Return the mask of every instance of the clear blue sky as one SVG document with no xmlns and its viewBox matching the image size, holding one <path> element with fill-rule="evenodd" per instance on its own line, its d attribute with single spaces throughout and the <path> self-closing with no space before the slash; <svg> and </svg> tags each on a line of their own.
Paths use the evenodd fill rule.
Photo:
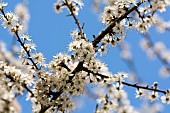
<svg viewBox="0 0 170 113">
<path fill-rule="evenodd" d="M 32 37 L 33 41 L 37 44 L 37 51 L 44 53 L 48 63 L 52 58 L 52 56 L 60 52 L 67 52 L 67 46 L 71 40 L 70 35 L 70 31 L 76 28 L 72 17 L 66 17 L 67 12 L 65 9 L 64 13 L 59 14 L 55 14 L 53 7 L 53 3 L 56 0 L 40 0 L 32 1 L 34 0 L 29 0 L 28 8 L 31 16 L 29 24 L 29 28 L 28 32 Z M 134 61 L 140 76 L 144 81 L 150 85 L 156 81 L 159 83 L 159 88 L 163 89 L 167 89 L 170 85 L 170 78 L 162 79 L 159 75 L 159 70 L 162 65 L 158 59 L 152 61 L 148 59 L 147 55 L 145 53 L 139 46 L 139 42 L 142 38 L 138 32 L 134 31 L 129 31 L 127 37 L 125 41 L 131 44 L 131 48 L 133 55 Z M 85 0 L 84 5 L 85 3 L 84 9 L 80 10 L 78 18 L 81 23 L 85 22 L 84 30 L 90 40 L 92 40 L 92 35 L 97 35 L 99 31 L 105 28 L 101 23 L 99 19 L 99 15 L 92 11 L 92 0 Z M 109 68 L 112 73 L 116 73 L 123 70 L 128 72 L 128 69 L 124 62 L 121 60 L 118 47 L 113 48 L 111 47 L 108 54 L 103 56 L 101 59 L 107 63 Z M 151 28 L 151 34 L 153 41 L 158 41 L 162 40 L 169 49 L 170 47 L 170 41 L 169 39 L 170 33 L 166 32 L 165 34 L 161 34 L 156 32 L 155 28 Z M 85 99 L 85 106 L 80 110 L 75 111 L 83 113 L 92 112 L 95 108 L 95 100 Z M 7 42 L 8 47 L 12 41 L 13 37 L 9 34 L 8 30 L 6 30 L 0 27 L 0 40 Z M 131 100 L 132 105 L 140 107 L 141 101 L 140 99 L 134 99 L 135 88 L 130 88 L 124 87 L 129 92 L 128 95 Z M 19 100 L 23 106 L 22 113 L 30 113 L 31 111 L 30 103 L 25 104 L 25 97 L 18 97 Z M 13 11 L 16 4 L 23 0 L 5 0 L 10 4 L 4 9 L 7 11 Z M 168 113 L 169 110 L 170 112 L 170 108 L 167 104 L 163 112 L 164 113 Z M 170 19 L 170 15 L 167 13 L 163 15 L 166 20 Z"/>
</svg>

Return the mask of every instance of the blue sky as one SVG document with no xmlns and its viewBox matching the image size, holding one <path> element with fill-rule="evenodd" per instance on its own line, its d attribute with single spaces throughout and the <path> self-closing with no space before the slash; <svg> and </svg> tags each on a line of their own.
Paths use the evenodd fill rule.
<svg viewBox="0 0 170 113">
<path fill-rule="evenodd" d="M 48 63 L 52 58 L 52 56 L 60 52 L 67 52 L 67 46 L 71 40 L 70 35 L 71 30 L 75 29 L 76 26 L 72 17 L 66 17 L 67 12 L 66 10 L 60 14 L 55 14 L 53 7 L 53 3 L 56 0 L 35 0 L 37 1 L 30 0 L 28 6 L 31 17 L 30 19 L 28 32 L 32 37 L 33 41 L 37 44 L 37 51 L 44 53 Z M 134 31 L 129 31 L 126 39 L 124 40 L 131 45 L 131 49 L 133 54 L 134 62 L 136 66 L 140 76 L 143 80 L 150 85 L 157 80 L 161 89 L 167 89 L 170 85 L 170 79 L 166 78 L 162 79 L 159 75 L 159 70 L 162 65 L 158 59 L 154 60 L 149 60 L 147 56 L 143 50 L 139 46 L 139 42 L 142 38 L 138 32 Z M 100 21 L 99 16 L 93 11 L 92 6 L 92 0 L 85 0 L 84 5 L 85 3 L 84 9 L 80 10 L 78 18 L 81 23 L 85 22 L 84 30 L 88 38 L 92 41 L 92 35 L 97 35 L 104 27 Z M 121 70 L 128 72 L 128 68 L 125 63 L 121 60 L 118 47 L 110 47 L 108 54 L 104 55 L 101 60 L 106 62 L 109 68 L 112 73 L 116 73 Z M 167 32 L 163 34 L 157 33 L 156 29 L 151 27 L 150 33 L 151 31 L 151 36 L 154 41 L 162 41 L 166 44 L 167 48 L 170 48 L 170 45 L 168 45 L 170 42 L 169 37 L 170 33 Z M 84 107 L 80 110 L 76 110 L 75 113 L 81 113 L 92 112 L 95 108 L 95 101 L 90 99 L 85 98 Z M 8 30 L 6 30 L 0 27 L 0 40 L 5 41 L 9 47 L 13 37 L 9 34 Z M 131 100 L 132 105 L 140 107 L 141 101 L 140 99 L 134 99 L 135 88 L 130 88 L 124 87 L 129 92 L 128 95 Z M 22 113 L 30 113 L 31 111 L 30 102 L 25 103 L 25 97 L 18 97 L 19 100 L 23 106 Z M 22 1 L 20 0 L 5 0 L 10 4 L 4 9 L 7 11 L 13 11 L 16 4 Z M 166 20 L 170 19 L 170 15 L 167 13 L 161 14 Z M 164 105 L 166 106 L 163 113 L 167 113 L 170 109 L 169 105 Z"/>
</svg>

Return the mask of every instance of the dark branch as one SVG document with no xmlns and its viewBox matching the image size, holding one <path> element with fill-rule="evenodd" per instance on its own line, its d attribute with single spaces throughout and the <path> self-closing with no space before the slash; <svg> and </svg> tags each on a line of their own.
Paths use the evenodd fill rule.
<svg viewBox="0 0 170 113">
<path fill-rule="evenodd" d="M 74 19 L 76 24 L 79 29 L 81 35 L 83 35 L 83 29 L 82 29 L 84 25 L 84 23 L 82 27 L 81 26 L 79 22 L 72 9 L 73 5 L 72 7 L 72 4 L 69 4 L 67 0 L 65 0 L 65 4 L 68 8 L 71 14 L 71 15 Z"/>
<path fill-rule="evenodd" d="M 126 82 L 122 82 L 122 84 L 133 87 L 138 89 L 141 88 L 139 89 L 144 89 L 158 92 L 166 94 L 166 91 L 158 89 L 152 88 L 153 87 L 149 88 L 148 86 L 142 86 L 135 84 L 131 84 Z"/>
<path fill-rule="evenodd" d="M 138 8 L 142 3 L 143 2 L 138 2 L 137 4 L 128 10 L 125 14 L 120 17 L 116 19 L 104 30 L 96 37 L 95 38 L 93 42 L 92 43 L 94 47 L 97 47 L 97 44 L 101 41 L 103 37 L 111 31 L 114 26 L 115 28 L 116 23 L 117 23 L 124 19 L 132 12 Z"/>
<path fill-rule="evenodd" d="M 34 67 L 38 70 L 40 69 L 38 67 L 34 61 L 31 57 L 30 53 L 26 48 L 24 44 L 21 40 L 17 30 L 14 32 L 17 38 L 17 40 L 23 48 L 28 56 L 28 58 L 32 63 Z M 7 22 L 8 20 L 7 15 L 6 17 L 3 7 L 1 10 L 0 10 L 2 14 L 6 20 Z"/>
</svg>

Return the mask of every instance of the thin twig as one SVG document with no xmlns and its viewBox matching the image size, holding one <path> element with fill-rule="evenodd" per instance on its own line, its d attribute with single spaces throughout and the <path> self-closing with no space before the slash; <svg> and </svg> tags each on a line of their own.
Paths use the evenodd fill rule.
<svg viewBox="0 0 170 113">
<path fill-rule="evenodd" d="M 158 89 L 156 89 L 151 87 L 151 88 L 147 86 L 143 86 L 135 84 L 128 83 L 126 82 L 122 82 L 122 84 L 133 87 L 138 89 L 141 88 L 139 89 L 144 89 L 152 91 L 160 92 L 161 93 L 166 94 L 166 91 Z"/>
<path fill-rule="evenodd" d="M 69 1 L 65 0 L 65 3 L 69 10 L 71 14 L 71 15 L 74 19 L 76 24 L 80 31 L 80 34 L 83 35 L 83 30 L 79 22 L 72 9 L 72 5 L 67 2 Z"/>
<path fill-rule="evenodd" d="M 29 51 L 27 50 L 24 44 L 21 40 L 18 34 L 18 31 L 16 31 L 15 34 L 17 38 L 17 40 L 23 48 L 27 54 L 28 55 L 28 59 L 32 62 L 33 66 L 38 70 L 40 69 L 38 67 L 32 58 Z"/>
</svg>

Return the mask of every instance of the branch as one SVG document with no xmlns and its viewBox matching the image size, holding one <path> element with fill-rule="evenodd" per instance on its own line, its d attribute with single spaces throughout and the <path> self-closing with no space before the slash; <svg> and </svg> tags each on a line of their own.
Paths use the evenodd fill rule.
<svg viewBox="0 0 170 113">
<path fill-rule="evenodd" d="M 24 49 L 28 56 L 28 58 L 32 63 L 34 67 L 38 70 L 39 70 L 38 66 L 36 64 L 33 59 L 32 60 L 29 50 L 28 52 L 24 44 L 21 40 L 18 34 L 18 31 L 16 31 L 15 34 L 17 38 L 17 40 Z"/>
<path fill-rule="evenodd" d="M 152 88 L 153 87 L 149 88 L 148 86 L 143 86 L 135 84 L 128 83 L 126 82 L 122 82 L 122 84 L 133 87 L 138 89 L 141 88 L 139 89 L 144 89 L 158 92 L 165 94 L 166 94 L 166 91 L 158 89 Z"/>
<path fill-rule="evenodd" d="M 79 22 L 72 9 L 73 8 L 72 4 L 70 4 L 69 5 L 68 0 L 65 0 L 65 4 L 68 8 L 71 13 L 71 15 L 74 19 L 76 24 L 80 31 L 80 34 L 84 35 L 83 34 L 83 30 Z"/>
<path fill-rule="evenodd" d="M 138 8 L 142 3 L 143 2 L 138 2 L 137 4 L 128 10 L 125 14 L 118 18 L 117 18 L 104 30 L 96 37 L 95 37 L 93 42 L 92 43 L 94 47 L 97 47 L 97 44 L 101 41 L 103 37 L 111 31 L 114 26 L 115 28 L 116 23 L 117 23 L 124 19 L 132 12 Z"/>
<path fill-rule="evenodd" d="M 76 24 L 79 29 L 80 33 L 83 39 L 84 37 L 85 39 L 84 35 L 83 30 L 79 22 L 72 9 L 73 5 L 72 7 L 72 4 L 69 4 L 67 0 L 65 0 L 65 4 L 63 5 L 66 5 L 71 13 L 71 15 L 74 19 Z M 71 76 L 70 75 L 69 80 L 66 81 L 66 83 L 72 83 L 72 79 L 73 79 L 75 74 L 80 71 L 82 71 L 83 67 L 83 63 L 85 62 L 79 62 L 75 69 L 73 70 L 71 74 L 73 74 L 73 76 Z M 52 91 L 48 94 L 53 96 L 51 100 L 52 102 L 52 100 L 56 100 L 63 92 L 63 89 L 61 89 L 57 92 L 52 92 Z M 41 103 L 41 111 L 40 109 L 39 113 L 43 113 L 44 112 L 49 108 L 51 107 L 49 106 L 43 106 Z M 69 71 L 72 71 L 62 62 L 58 65 L 61 66 L 67 69 L 67 71 L 71 72 Z"/>
<path fill-rule="evenodd" d="M 95 113 L 97 113 L 98 107 L 100 105 L 96 104 L 95 111 Z"/>
<path fill-rule="evenodd" d="M 24 88 L 30 93 L 31 93 L 32 96 L 34 96 L 34 93 L 29 89 L 25 83 L 21 83 Z M 4 75 L 12 81 L 12 82 L 16 82 L 15 79 L 11 76 L 6 74 Z M 2 70 L 2 69 L 1 68 L 1 70 Z"/>
<path fill-rule="evenodd" d="M 66 81 L 66 83 L 72 83 L 72 79 L 73 79 L 75 74 L 78 72 L 83 70 L 83 62 L 79 62 L 75 69 L 70 73 L 74 75 L 73 76 L 69 76 L 69 80 Z M 49 92 L 51 93 L 49 94 L 53 96 L 51 100 L 55 100 L 56 99 L 62 94 L 63 90 L 62 88 L 57 92 Z M 63 63 L 62 63 L 59 65 L 65 68 L 69 71 L 71 71 L 71 69 L 70 69 Z"/>
<path fill-rule="evenodd" d="M 17 39 L 17 40 L 23 48 L 28 56 L 27 60 L 28 58 L 32 63 L 34 67 L 38 70 L 40 69 L 38 67 L 32 58 L 31 57 L 30 53 L 26 48 L 24 44 L 21 40 L 18 33 L 18 30 L 17 30 L 13 33 L 16 35 Z M 6 15 L 5 16 L 4 8 L 0 9 L 0 10 L 2 14 L 6 20 L 7 22 L 8 20 L 8 19 Z"/>
<path fill-rule="evenodd" d="M 46 107 L 41 104 L 41 111 L 40 109 L 39 113 L 45 113 L 45 112 L 49 107 L 50 109 L 50 106 Z"/>
<path fill-rule="evenodd" d="M 72 79 L 73 79 L 75 74 L 77 73 L 75 72 L 78 72 L 82 70 L 83 68 L 83 63 L 85 62 L 79 62 L 75 69 L 70 73 L 73 74 L 74 74 L 74 75 L 69 77 L 69 80 L 66 81 L 66 83 L 72 83 Z M 63 89 L 62 87 L 59 91 L 55 92 L 50 91 L 49 94 L 50 95 L 54 96 L 53 97 L 52 96 L 51 101 L 55 100 L 63 93 Z M 45 106 L 41 104 L 41 111 L 40 109 L 39 113 L 43 113 L 52 106 L 47 105 L 49 106 Z M 70 71 L 72 70 L 68 68 L 67 65 L 66 65 L 62 62 L 58 65 L 64 67 L 66 69 L 68 70 L 66 71 Z"/>
<path fill-rule="evenodd" d="M 143 89 L 148 90 L 159 92 L 165 94 L 166 94 L 166 91 L 165 90 L 161 90 L 159 89 L 146 86 L 138 85 L 135 83 L 135 84 L 124 82 L 120 82 L 123 84 L 127 86 L 129 86 L 139 89 L 139 88 Z M 108 78 L 108 76 L 98 73 L 94 73 L 94 72 L 90 70 L 85 67 L 80 67 L 80 69 L 89 73 L 90 73 L 100 76 L 102 78 Z M 77 65 L 76 69 L 78 67 Z M 79 69 L 79 71 L 80 71 L 80 70 Z"/>
<path fill-rule="evenodd" d="M 106 78 L 110 78 L 108 76 L 100 74 L 101 73 L 96 73 L 92 71 L 85 67 L 83 67 L 82 70 L 88 72 L 88 73 L 92 73 L 93 75 L 97 75 L 101 77 L 102 79 Z"/>
<path fill-rule="evenodd" d="M 166 91 L 158 89 L 152 88 L 153 87 L 149 88 L 148 86 L 143 86 L 135 84 L 133 84 L 125 82 L 121 82 L 122 84 L 136 88 L 139 88 L 149 90 L 158 92 L 166 94 Z M 107 76 L 102 74 L 96 73 L 95 74 L 102 77 L 109 77 Z M 89 72 L 89 70 L 88 69 L 84 69 L 84 71 Z M 90 72 L 91 72 L 91 71 L 90 70 Z M 94 73 L 94 72 L 93 71 L 93 73 Z"/>
<path fill-rule="evenodd" d="M 153 91 L 160 92 L 166 94 L 166 91 L 153 88 L 149 88 L 148 86 L 142 86 L 135 84 L 128 83 L 126 82 L 122 82 L 122 84 L 136 88 L 138 88 L 139 90 L 139 88 Z M 98 73 L 94 73 L 94 72 L 87 69 L 88 68 L 83 67 L 83 70 L 87 72 L 89 72 L 93 74 L 97 75 L 103 78 L 108 78 L 108 76 Z"/>
</svg>

